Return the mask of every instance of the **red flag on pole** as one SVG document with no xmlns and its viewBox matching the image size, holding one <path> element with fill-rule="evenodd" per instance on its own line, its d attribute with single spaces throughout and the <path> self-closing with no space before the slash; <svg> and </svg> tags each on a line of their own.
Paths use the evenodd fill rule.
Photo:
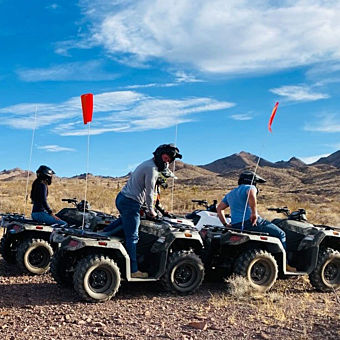
<svg viewBox="0 0 340 340">
<path fill-rule="evenodd" d="M 82 105 L 83 117 L 84 124 L 88 124 L 87 123 L 92 121 L 93 107 L 93 94 L 89 93 L 87 94 L 85 94 L 81 95 L 81 101 Z"/>
<path fill-rule="evenodd" d="M 269 132 L 272 132 L 271 126 L 277 110 L 279 103 L 280 102 L 276 102 L 276 103 L 273 109 L 269 120 L 268 127 Z"/>
</svg>

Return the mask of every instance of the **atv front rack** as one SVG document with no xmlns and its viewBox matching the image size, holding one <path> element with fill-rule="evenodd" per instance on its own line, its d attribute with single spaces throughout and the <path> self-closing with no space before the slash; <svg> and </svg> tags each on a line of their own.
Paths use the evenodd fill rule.
<svg viewBox="0 0 340 340">
<path fill-rule="evenodd" d="M 230 231 L 233 232 L 248 234 L 254 235 L 265 236 L 269 236 L 269 233 L 260 232 L 244 230 L 243 231 L 239 229 L 235 228 L 231 228 L 219 226 L 209 225 L 205 225 L 205 228 L 210 230 L 214 232 L 219 232 L 226 233 Z"/>
</svg>

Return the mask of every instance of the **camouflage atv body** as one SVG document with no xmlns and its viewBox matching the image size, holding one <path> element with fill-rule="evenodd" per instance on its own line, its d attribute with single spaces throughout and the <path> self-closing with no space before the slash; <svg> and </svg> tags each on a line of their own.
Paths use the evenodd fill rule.
<svg viewBox="0 0 340 340">
<path fill-rule="evenodd" d="M 139 270 L 148 272 L 150 278 L 144 279 L 131 278 L 130 259 L 124 247 L 124 237 L 116 236 L 108 237 L 95 233 L 81 232 L 74 230 L 55 230 L 52 237 L 55 241 L 61 241 L 61 245 L 53 257 L 51 265 L 51 272 L 56 282 L 64 286 L 73 286 L 78 295 L 84 300 L 94 302 L 102 302 L 110 299 L 115 295 L 119 288 L 122 279 L 130 282 L 141 281 L 147 282 L 154 281 L 160 281 L 167 290 L 178 293 L 189 293 L 195 291 L 201 285 L 204 275 L 204 267 L 199 255 L 203 246 L 201 238 L 197 230 L 189 226 L 171 222 L 141 220 L 139 231 L 139 241 L 137 245 L 137 258 Z"/>
<path fill-rule="evenodd" d="M 30 219 L 26 219 L 23 215 L 15 214 L 3 214 L 2 219 L 1 226 L 4 230 L 2 238 L 0 242 L 0 253 L 6 262 L 13 264 L 17 264 L 20 269 L 24 272 L 32 274 L 43 274 L 49 270 L 50 262 L 52 256 L 57 247 L 56 243 L 50 242 L 50 235 L 56 226 L 39 223 Z M 73 228 L 78 228 L 82 226 L 83 217 L 85 214 L 85 226 L 90 230 L 96 230 L 103 228 L 116 218 L 113 216 L 90 210 L 82 211 L 77 208 L 64 208 L 56 215 L 68 223 Z M 64 201 L 71 201 L 77 205 L 76 199 L 64 199 Z"/>
<path fill-rule="evenodd" d="M 272 287 L 280 273 L 281 277 L 296 275 L 309 275 L 310 282 L 317 290 L 328 291 L 340 288 L 340 230 L 334 227 L 324 226 L 315 226 L 300 218 L 299 212 L 288 213 L 286 218 L 271 221 L 286 232 L 287 246 L 286 251 L 278 239 L 267 234 L 246 231 L 242 232 L 238 229 L 219 228 L 214 226 L 207 226 L 201 231 L 204 247 L 202 258 L 208 273 L 214 275 L 221 274 L 227 276 L 233 273 L 244 276 L 248 279 L 252 286 L 261 291 L 267 291 Z M 287 270 L 287 262 L 298 270 L 294 271 Z M 282 213 L 279 207 L 271 209 Z"/>
</svg>

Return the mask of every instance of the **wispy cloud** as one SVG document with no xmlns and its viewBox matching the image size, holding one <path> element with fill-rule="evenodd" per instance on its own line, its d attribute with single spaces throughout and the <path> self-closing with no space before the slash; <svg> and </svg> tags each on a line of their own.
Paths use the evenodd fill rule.
<svg viewBox="0 0 340 340">
<path fill-rule="evenodd" d="M 94 97 L 94 116 L 91 125 L 91 134 L 100 134 L 108 132 L 122 132 L 141 131 L 167 128 L 179 124 L 193 121 L 197 113 L 210 112 L 227 109 L 236 105 L 232 102 L 220 101 L 206 97 L 198 97 L 179 99 L 171 99 L 147 96 L 143 94 L 133 91 L 117 91 L 97 94 Z M 6 125 L 18 129 L 32 129 L 36 123 L 37 128 L 45 126 L 49 126 L 55 133 L 65 136 L 78 136 L 87 134 L 87 129 L 84 129 L 81 118 L 82 117 L 80 101 L 80 97 L 74 97 L 62 103 L 41 103 L 33 104 L 26 103 L 0 108 L 0 125 Z M 37 119 L 35 120 L 35 110 L 37 106 Z"/>
<path fill-rule="evenodd" d="M 47 68 L 25 69 L 20 69 L 16 71 L 20 79 L 27 82 L 50 81 L 65 81 L 69 80 L 78 81 L 96 81 L 111 80 L 116 79 L 119 75 L 105 72 L 103 68 L 104 66 L 101 61 L 89 61 L 87 62 L 80 62 L 66 63 L 52 66 Z"/>
<path fill-rule="evenodd" d="M 313 122 L 306 123 L 304 127 L 304 130 L 309 131 L 320 132 L 329 133 L 333 133 L 340 132 L 340 120 L 335 118 L 337 117 L 333 114 L 330 115 L 321 117 L 317 120 Z"/>
<path fill-rule="evenodd" d="M 188 74 L 183 71 L 177 71 L 175 74 L 175 79 L 173 82 L 163 83 L 155 83 L 141 84 L 129 85 L 124 87 L 126 89 L 151 88 L 149 87 L 172 87 L 181 85 L 184 83 L 193 83 L 202 82 L 204 81 L 199 79 L 194 76 L 195 75 Z"/>
<path fill-rule="evenodd" d="M 340 15 L 340 3 L 336 1 L 315 0 L 311 1 L 301 0 L 264 1 L 238 0 L 225 1 L 219 0 L 153 1 L 144 0 L 136 1 L 124 1 L 80 0 L 85 19 L 92 25 L 88 36 L 63 47 L 63 53 L 73 46 L 87 48 L 97 45 L 104 47 L 114 58 L 134 64 L 147 62 L 156 58 L 174 64 L 191 65 L 199 70 L 222 73 L 266 72 L 274 70 L 336 60 L 340 61 L 340 46 L 338 38 L 340 34 L 340 20 L 336 20 Z"/>
<path fill-rule="evenodd" d="M 303 157 L 299 157 L 299 159 L 300 159 L 307 164 L 311 164 L 315 162 L 321 158 L 323 157 L 327 157 L 331 154 L 329 153 L 325 154 L 322 154 L 313 156 Z"/>
<path fill-rule="evenodd" d="M 270 89 L 270 92 L 283 97 L 290 101 L 315 101 L 317 100 L 329 98 L 329 95 L 327 94 L 313 91 L 311 87 L 303 85 L 292 85 L 288 86 L 283 86 L 279 88 L 276 88 Z"/>
<path fill-rule="evenodd" d="M 64 147 L 56 145 L 46 145 L 44 146 L 39 146 L 38 149 L 44 150 L 48 152 L 60 152 L 67 151 L 72 152 L 76 151 L 76 150 L 72 148 Z"/>
<path fill-rule="evenodd" d="M 244 121 L 245 120 L 250 120 L 254 118 L 249 114 L 236 114 L 229 116 L 234 120 Z"/>
</svg>

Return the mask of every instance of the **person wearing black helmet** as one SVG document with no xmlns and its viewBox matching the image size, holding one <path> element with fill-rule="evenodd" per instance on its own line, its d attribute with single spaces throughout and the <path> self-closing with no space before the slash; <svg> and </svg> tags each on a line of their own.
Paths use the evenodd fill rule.
<svg viewBox="0 0 340 340">
<path fill-rule="evenodd" d="M 266 181 L 252 171 L 246 170 L 240 174 L 238 182 L 238 187 L 234 189 L 227 194 L 225 196 L 219 204 L 217 208 L 217 213 L 222 224 L 227 227 L 230 226 L 233 228 L 242 229 L 242 223 L 243 225 L 243 230 L 257 231 L 267 233 L 272 236 L 279 238 L 284 248 L 286 248 L 286 236 L 284 231 L 275 225 L 259 216 L 257 210 L 257 201 L 256 196 L 258 191 L 256 187 L 257 183 L 265 183 Z M 224 210 L 228 207 L 230 207 L 231 215 L 231 225 L 226 224 Z"/>
<path fill-rule="evenodd" d="M 45 223 L 49 225 L 56 224 L 64 226 L 68 224 L 54 215 L 53 216 L 52 210 L 48 204 L 47 200 L 48 194 L 48 185 L 51 185 L 52 181 L 52 178 L 55 173 L 52 169 L 42 164 L 36 171 L 37 177 L 32 185 L 31 195 L 30 196 L 33 204 L 32 215 L 31 213 L 32 219 L 40 223 Z"/>
<path fill-rule="evenodd" d="M 179 153 L 179 149 L 173 144 L 162 144 L 153 153 L 154 157 L 140 164 L 131 175 L 128 181 L 116 198 L 116 206 L 120 213 L 121 220 L 125 238 L 125 245 L 131 261 L 131 276 L 135 278 L 146 278 L 149 274 L 138 271 L 136 255 L 136 245 L 138 241 L 138 229 L 140 222 L 140 208 L 145 203 L 149 217 L 156 217 L 157 215 L 154 209 L 154 199 L 156 183 L 159 173 L 167 168 L 169 163 L 171 163 L 177 158 L 181 159 L 182 155 Z"/>
</svg>

